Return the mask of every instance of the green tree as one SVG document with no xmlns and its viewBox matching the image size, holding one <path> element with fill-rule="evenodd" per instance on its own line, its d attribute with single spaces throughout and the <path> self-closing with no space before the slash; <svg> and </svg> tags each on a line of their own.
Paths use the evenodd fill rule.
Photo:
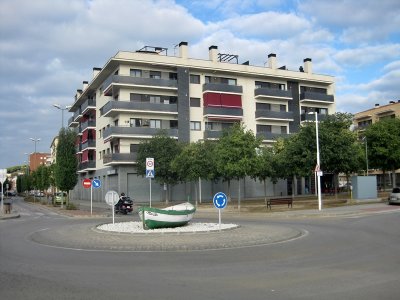
<svg viewBox="0 0 400 300">
<path fill-rule="evenodd" d="M 365 134 L 368 144 L 368 160 L 371 168 L 381 169 L 384 173 L 391 170 L 394 175 L 393 181 L 396 182 L 395 173 L 396 169 L 400 168 L 400 118 L 387 118 L 389 119 L 384 119 L 371 125 L 366 129 Z M 386 184 L 384 180 L 384 189 Z"/>
<path fill-rule="evenodd" d="M 261 144 L 261 139 L 256 137 L 250 129 L 246 131 L 244 126 L 240 124 L 235 124 L 227 130 L 224 131 L 222 136 L 218 142 L 215 149 L 215 160 L 218 174 L 220 175 L 223 180 L 228 182 L 228 198 L 231 199 L 230 182 L 233 179 L 239 180 L 247 176 L 251 176 L 256 172 L 257 162 L 257 150 Z M 239 209 L 240 207 L 240 197 L 239 199 Z"/>
<path fill-rule="evenodd" d="M 214 141 L 204 140 L 206 141 L 200 141 L 186 145 L 185 145 L 180 154 L 176 156 L 171 165 L 172 169 L 177 173 L 179 178 L 183 181 L 196 181 L 199 179 L 212 180 L 218 177 L 216 171 L 213 152 L 216 144 Z M 200 193 L 200 185 L 199 187 L 199 195 Z M 201 204 L 201 198 L 200 201 Z"/>
<path fill-rule="evenodd" d="M 180 153 L 183 146 L 175 139 L 168 136 L 165 131 L 161 131 L 149 140 L 144 142 L 139 145 L 137 159 L 137 165 L 136 165 L 138 174 L 144 176 L 146 171 L 146 158 L 154 158 L 155 176 L 155 181 L 161 184 L 167 184 L 166 202 L 168 203 L 169 199 L 169 185 L 173 185 L 180 181 L 180 179 L 177 172 L 172 169 L 171 164 L 175 157 Z"/>
<path fill-rule="evenodd" d="M 78 181 L 77 172 L 78 162 L 76 157 L 75 144 L 77 138 L 76 133 L 72 130 L 66 128 L 62 128 L 59 133 L 59 139 L 56 151 L 56 162 L 54 170 L 55 179 L 55 183 L 59 190 L 68 192 L 70 190 L 74 188 Z"/>
</svg>

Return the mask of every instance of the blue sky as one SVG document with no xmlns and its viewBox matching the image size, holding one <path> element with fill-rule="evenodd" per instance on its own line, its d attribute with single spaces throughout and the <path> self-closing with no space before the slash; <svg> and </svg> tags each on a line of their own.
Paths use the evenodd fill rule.
<svg viewBox="0 0 400 300">
<path fill-rule="evenodd" d="M 119 50 L 134 51 L 146 45 L 169 47 L 169 54 L 173 54 L 175 45 L 182 41 L 189 42 L 189 56 L 196 58 L 207 58 L 209 45 L 217 45 L 222 53 L 238 54 L 240 63 L 249 60 L 252 65 L 264 65 L 269 53 L 276 53 L 278 65 L 286 65 L 289 69 L 297 70 L 307 56 L 313 59 L 313 72 L 335 76 L 337 111 L 353 113 L 373 107 L 375 103 L 385 104 L 392 100 L 400 100 L 400 1 L 396 0 L 302 0 L 283 1 L 273 0 L 198 0 L 192 1 L 172 0 L 0 0 L 0 86 L 3 92 L 0 98 L 0 169 L 26 163 L 26 154 L 34 151 L 34 144 L 29 138 L 41 138 L 36 150 L 49 153 L 51 141 L 57 135 L 61 122 L 61 111 L 54 108 L 52 104 L 69 105 L 73 103 L 76 90 L 82 88 L 82 81 L 91 80 L 93 67 L 101 67 Z M 66 112 L 64 120 L 71 116 Z"/>
</svg>

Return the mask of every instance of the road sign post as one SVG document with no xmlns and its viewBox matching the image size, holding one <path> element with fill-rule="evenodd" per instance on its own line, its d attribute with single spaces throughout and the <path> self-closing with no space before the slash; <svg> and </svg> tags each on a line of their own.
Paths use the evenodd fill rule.
<svg viewBox="0 0 400 300">
<path fill-rule="evenodd" d="M 3 183 L 5 182 L 7 175 L 7 169 L 0 169 L 0 174 L 1 190 L 1 211 L 3 214 L 4 210 L 4 198 Z"/>
<path fill-rule="evenodd" d="M 92 198 L 92 182 L 89 178 L 85 178 L 82 183 L 83 187 L 86 189 L 90 188 L 91 189 L 90 191 L 90 195 L 91 211 L 91 216 L 92 214 L 92 201 L 93 203 Z"/>
<path fill-rule="evenodd" d="M 91 183 L 91 216 L 92 214 L 93 198 L 93 188 L 99 188 L 101 187 L 101 183 L 100 179 L 93 179 Z"/>
<path fill-rule="evenodd" d="M 146 158 L 146 178 L 149 178 L 149 205 L 151 208 L 151 181 L 153 177 L 154 179 L 154 158 Z"/>
<path fill-rule="evenodd" d="M 221 232 L 221 210 L 225 208 L 227 204 L 227 197 L 223 192 L 219 192 L 214 195 L 213 200 L 214 206 L 218 209 L 219 215 L 219 229 Z"/>
<path fill-rule="evenodd" d="M 118 202 L 119 198 L 119 196 L 117 192 L 112 190 L 106 193 L 105 198 L 106 203 L 111 206 L 112 211 L 112 215 L 113 223 L 113 225 L 115 221 L 114 212 L 114 207 L 117 202 Z"/>
</svg>

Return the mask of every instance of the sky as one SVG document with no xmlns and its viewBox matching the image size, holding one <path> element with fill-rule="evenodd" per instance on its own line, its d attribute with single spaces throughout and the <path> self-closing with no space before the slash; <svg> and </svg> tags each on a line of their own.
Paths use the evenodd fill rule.
<svg viewBox="0 0 400 300">
<path fill-rule="evenodd" d="M 119 51 L 135 51 L 146 45 L 166 47 L 169 55 L 174 55 L 177 46 L 182 40 L 189 43 L 189 56 L 195 58 L 208 58 L 208 46 L 217 45 L 220 52 L 239 55 L 239 63 L 249 60 L 251 65 L 262 66 L 266 63 L 268 54 L 276 53 L 278 66 L 285 65 L 291 70 L 297 70 L 303 63 L 303 58 L 312 58 L 314 73 L 335 76 L 335 99 L 337 111 L 353 113 L 371 108 L 377 103 L 381 105 L 400 99 L 400 0 L 289 0 L 285 1 L 269 0 L 105 0 L 0 0 L 0 87 L 3 93 L 0 99 L 0 169 L 28 163 L 27 153 L 34 152 L 35 144 L 30 138 L 41 140 L 36 143 L 37 152 L 50 152 L 51 143 L 61 127 L 63 117 L 65 126 L 72 113 L 56 109 L 52 104 L 58 104 L 62 107 L 73 104 L 76 90 L 82 88 L 82 81 L 91 81 L 93 67 L 103 67 L 107 60 Z"/>
</svg>

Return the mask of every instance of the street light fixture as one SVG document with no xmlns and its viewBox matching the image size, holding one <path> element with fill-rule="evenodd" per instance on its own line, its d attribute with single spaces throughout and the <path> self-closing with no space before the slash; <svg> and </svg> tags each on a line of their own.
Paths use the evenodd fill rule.
<svg viewBox="0 0 400 300">
<path fill-rule="evenodd" d="M 317 165 L 315 171 L 317 175 L 318 193 L 318 208 L 320 212 L 322 209 L 321 189 L 321 178 L 320 178 L 322 175 L 320 169 L 320 158 L 319 143 L 318 124 L 318 113 L 316 112 L 309 112 L 309 114 L 313 114 L 315 115 L 316 131 L 316 136 L 317 156 Z"/>
<path fill-rule="evenodd" d="M 62 111 L 62 124 L 61 128 L 64 128 L 64 110 L 70 109 L 71 108 L 70 104 L 69 106 L 62 107 L 61 105 L 57 104 L 53 104 L 54 107 Z"/>
<path fill-rule="evenodd" d="M 34 153 L 36 153 L 36 146 L 37 142 L 38 142 L 42 139 L 38 138 L 30 138 L 30 140 L 32 140 L 35 144 L 35 148 L 33 149 L 35 149 Z"/>
</svg>

